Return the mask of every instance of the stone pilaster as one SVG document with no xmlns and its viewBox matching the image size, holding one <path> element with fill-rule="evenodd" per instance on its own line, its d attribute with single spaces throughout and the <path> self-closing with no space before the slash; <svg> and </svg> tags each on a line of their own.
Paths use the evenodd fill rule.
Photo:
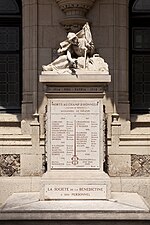
<svg viewBox="0 0 150 225">
<path fill-rule="evenodd" d="M 37 26 L 38 28 L 38 1 L 34 1 L 28 0 L 30 1 L 23 1 L 23 54 L 23 91 L 22 112 L 22 133 L 29 133 L 30 125 L 31 119 L 32 121 L 32 116 L 37 110 L 37 99 L 38 71 L 37 73 L 38 68 L 37 59 L 38 31 Z"/>
</svg>

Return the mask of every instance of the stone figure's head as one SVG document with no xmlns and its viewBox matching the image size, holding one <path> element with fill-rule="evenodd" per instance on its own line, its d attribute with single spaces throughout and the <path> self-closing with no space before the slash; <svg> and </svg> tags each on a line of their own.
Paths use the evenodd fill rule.
<svg viewBox="0 0 150 225">
<path fill-rule="evenodd" d="M 75 33 L 71 32 L 69 32 L 67 36 L 68 41 L 72 44 L 78 44 L 78 38 Z"/>
</svg>

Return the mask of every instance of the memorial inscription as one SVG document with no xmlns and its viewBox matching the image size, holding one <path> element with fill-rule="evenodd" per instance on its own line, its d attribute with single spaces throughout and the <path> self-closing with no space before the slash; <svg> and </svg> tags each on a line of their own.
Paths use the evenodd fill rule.
<svg viewBox="0 0 150 225">
<path fill-rule="evenodd" d="M 79 168 L 88 169 L 99 169 L 100 164 L 99 161 L 100 133 L 100 103 L 99 99 L 52 99 L 50 105 L 50 111 L 51 109 L 50 118 L 50 133 L 51 163 L 51 169 L 68 168 L 81 169 Z"/>
<path fill-rule="evenodd" d="M 45 197 L 48 199 L 105 199 L 106 197 L 106 185 L 45 185 Z"/>
<path fill-rule="evenodd" d="M 75 93 L 73 92 L 78 93 L 99 93 L 103 91 L 103 88 L 101 87 L 97 87 L 99 86 L 95 87 L 94 86 L 92 87 L 82 87 L 84 86 L 76 87 L 61 87 L 57 86 L 59 87 L 47 87 L 47 91 L 50 93 Z"/>
</svg>

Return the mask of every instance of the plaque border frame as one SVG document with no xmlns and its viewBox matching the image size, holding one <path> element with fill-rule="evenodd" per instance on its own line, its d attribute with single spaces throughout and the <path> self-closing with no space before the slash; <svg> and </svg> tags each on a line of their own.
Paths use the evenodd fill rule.
<svg viewBox="0 0 150 225">
<path fill-rule="evenodd" d="M 47 172 L 53 171 L 57 171 L 57 170 L 61 171 L 72 170 L 70 171 L 83 170 L 91 170 L 103 172 L 103 168 L 104 150 L 104 146 L 103 121 L 103 99 L 101 98 L 97 98 L 77 97 L 72 98 L 68 97 L 69 98 L 65 97 L 64 100 L 75 100 L 75 99 L 79 100 L 83 100 L 87 99 L 90 100 L 94 100 L 99 101 L 99 138 L 98 136 L 99 142 L 99 167 L 97 168 L 70 168 L 72 167 L 66 168 L 52 168 L 51 163 L 51 138 L 47 138 L 46 146 L 47 152 Z M 54 100 L 58 100 L 62 101 L 62 98 L 57 98 L 51 97 L 53 98 L 48 98 L 47 107 L 47 137 L 50 137 L 51 135 L 51 101 Z"/>
</svg>

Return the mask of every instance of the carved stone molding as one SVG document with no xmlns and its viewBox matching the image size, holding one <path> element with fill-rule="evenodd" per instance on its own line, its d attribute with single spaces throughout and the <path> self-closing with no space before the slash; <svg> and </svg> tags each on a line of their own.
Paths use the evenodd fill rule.
<svg viewBox="0 0 150 225">
<path fill-rule="evenodd" d="M 84 25 L 87 20 L 86 19 L 86 14 L 93 5 L 95 1 L 96 0 L 56 0 L 56 2 L 59 6 L 62 11 L 64 12 L 66 17 L 61 21 L 61 23 L 65 28 L 68 32 L 71 31 L 76 32 L 80 30 L 83 25 Z"/>
</svg>

